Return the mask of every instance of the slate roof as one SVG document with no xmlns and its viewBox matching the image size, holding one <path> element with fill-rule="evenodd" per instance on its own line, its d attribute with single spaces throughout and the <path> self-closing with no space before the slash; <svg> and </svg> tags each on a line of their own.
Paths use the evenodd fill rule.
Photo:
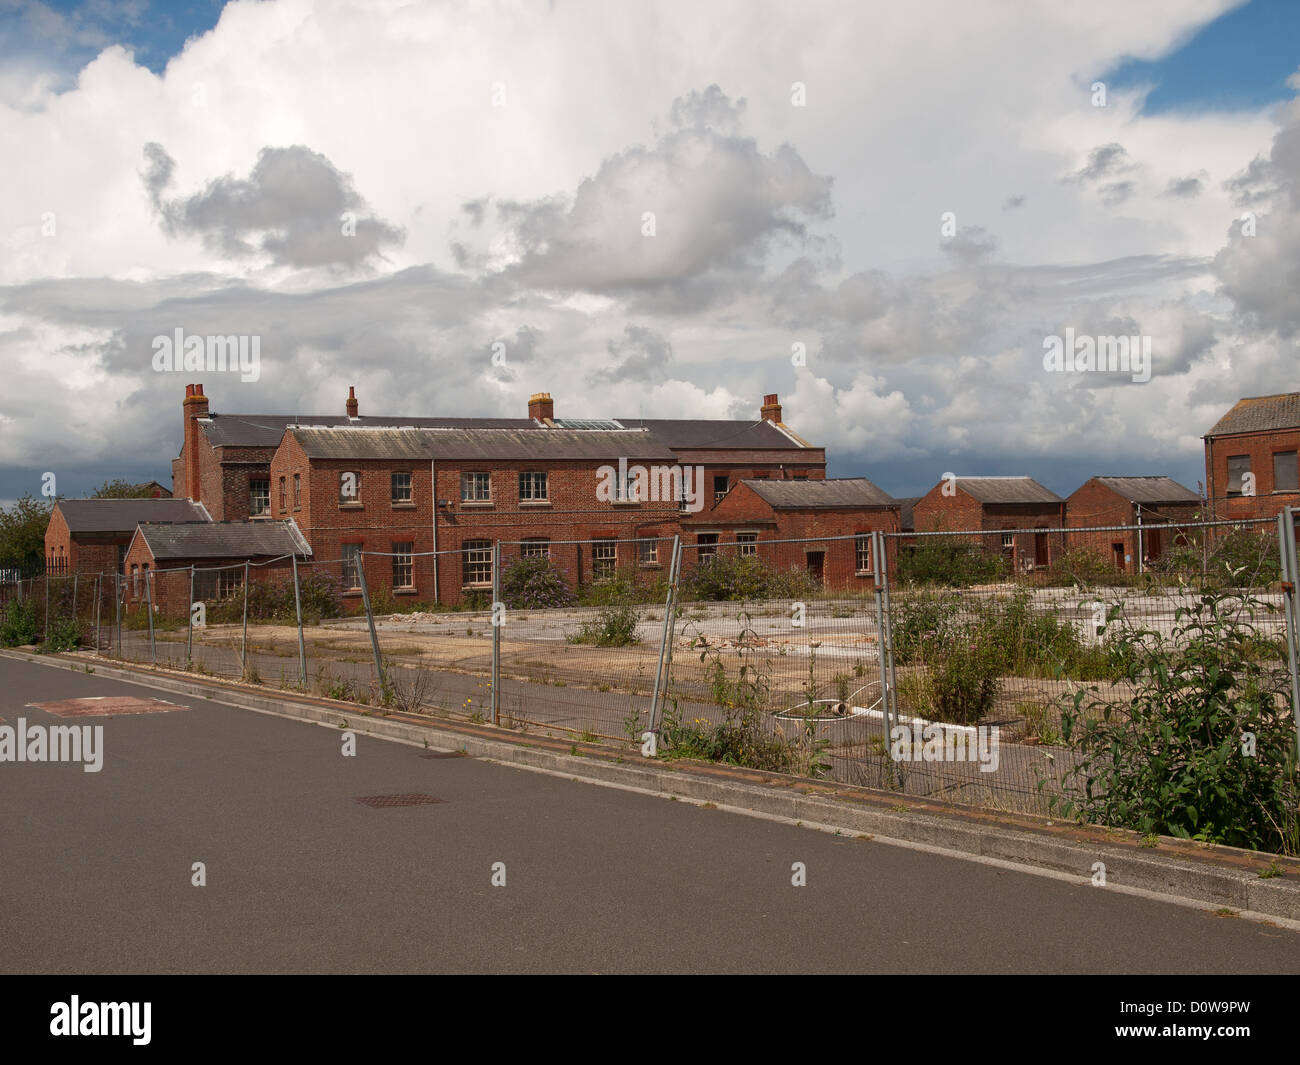
<svg viewBox="0 0 1300 1065">
<path fill-rule="evenodd" d="M 896 500 L 865 478 L 840 478 L 820 480 L 783 480 L 743 479 L 745 484 L 775 509 L 814 509 L 856 507 L 878 507 L 895 505 Z"/>
<path fill-rule="evenodd" d="M 671 448 L 716 448 L 785 449 L 805 447 L 768 420 L 656 419 L 620 418 L 619 422 L 628 429 L 644 427 Z"/>
<path fill-rule="evenodd" d="M 1060 503 L 1064 500 L 1028 476 L 991 476 L 987 477 L 961 477 L 956 480 L 957 487 L 979 502 L 994 504 L 1048 503 Z"/>
<path fill-rule="evenodd" d="M 1094 479 L 1131 502 L 1150 504 L 1173 503 L 1196 503 L 1200 501 L 1198 494 L 1166 476 L 1099 476 Z"/>
<path fill-rule="evenodd" d="M 1299 428 L 1300 424 L 1300 391 L 1266 396 L 1241 398 L 1215 425 L 1206 435 L 1211 437 L 1228 434 Z"/>
<path fill-rule="evenodd" d="M 379 459 L 421 461 L 435 459 L 484 460 L 589 460 L 610 461 L 623 458 L 675 464 L 675 454 L 653 434 L 639 430 L 566 430 L 534 427 L 530 429 L 355 429 L 296 428 L 290 431 L 310 458 L 339 459 Z"/>
<path fill-rule="evenodd" d="M 241 522 L 214 522 L 171 524 L 140 523 L 136 535 L 143 537 L 156 561 L 184 559 L 276 557 L 289 555 L 310 556 L 311 550 L 293 520 L 282 522 L 257 521 Z"/>
<path fill-rule="evenodd" d="M 72 533 L 131 533 L 140 522 L 156 523 L 169 522 L 209 522 L 210 518 L 203 506 L 184 499 L 160 498 L 134 498 L 130 499 L 60 499 L 57 506 Z"/>
<path fill-rule="evenodd" d="M 363 417 L 353 420 L 344 415 L 334 416 L 270 414 L 266 415 L 225 415 L 214 413 L 198 421 L 211 446 L 277 447 L 285 430 L 290 425 L 369 428 L 392 427 L 448 428 L 533 428 L 536 424 L 529 418 L 476 418 L 379 416 Z"/>
</svg>

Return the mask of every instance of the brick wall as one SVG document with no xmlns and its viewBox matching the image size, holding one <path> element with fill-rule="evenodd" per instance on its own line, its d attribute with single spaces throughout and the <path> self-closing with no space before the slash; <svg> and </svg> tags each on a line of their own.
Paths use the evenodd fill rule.
<svg viewBox="0 0 1300 1065">
<path fill-rule="evenodd" d="M 1213 516 L 1218 520 L 1257 518 L 1274 518 L 1284 506 L 1300 506 L 1300 492 L 1275 490 L 1273 454 L 1277 452 L 1300 451 L 1300 429 L 1271 432 L 1229 435 L 1206 439 L 1206 483 Z M 1229 456 L 1249 455 L 1250 469 L 1255 476 L 1255 496 L 1227 496 Z"/>
<path fill-rule="evenodd" d="M 1065 525 L 1065 503 L 990 504 L 980 502 L 955 485 L 953 495 L 943 495 L 944 482 L 939 482 L 913 508 L 916 532 L 943 530 L 1034 530 L 1040 528 L 1059 528 Z M 1009 533 L 1007 538 L 997 533 L 969 538 L 986 550 L 1008 554 L 1018 570 L 1033 565 L 1048 565 L 1065 550 L 1064 533 Z"/>
<path fill-rule="evenodd" d="M 1179 528 L 1180 524 L 1198 520 L 1201 513 L 1200 502 L 1141 506 L 1143 529 L 1140 549 L 1138 530 L 1122 531 L 1069 533 L 1068 548 L 1093 550 L 1106 558 L 1121 572 L 1138 572 L 1140 557 L 1153 561 L 1178 543 L 1187 541 L 1190 532 Z M 1138 515 L 1135 504 L 1093 478 L 1071 494 L 1067 502 L 1067 525 L 1072 529 L 1092 526 L 1137 525 Z"/>
</svg>

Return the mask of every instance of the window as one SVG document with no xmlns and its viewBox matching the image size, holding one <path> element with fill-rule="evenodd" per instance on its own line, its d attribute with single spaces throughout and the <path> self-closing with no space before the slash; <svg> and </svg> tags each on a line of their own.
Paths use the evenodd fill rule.
<svg viewBox="0 0 1300 1065">
<path fill-rule="evenodd" d="M 1004 550 L 1009 550 L 1014 548 L 1014 534 L 1010 533 L 1003 533 L 1001 537 L 1001 545 Z"/>
<path fill-rule="evenodd" d="M 740 556 L 752 556 L 756 555 L 757 532 L 741 532 L 736 535 L 737 543 L 740 545 L 738 551 Z"/>
<path fill-rule="evenodd" d="M 715 504 L 721 500 L 728 490 L 729 484 L 729 480 L 727 476 L 714 476 L 713 480 L 714 502 Z"/>
<path fill-rule="evenodd" d="M 270 513 L 270 479 L 254 479 L 249 482 L 250 496 L 250 516 L 258 516 Z"/>
<path fill-rule="evenodd" d="M 1297 462 L 1297 451 L 1292 451 L 1273 453 L 1273 491 L 1295 491 L 1300 490 L 1300 467 Z"/>
<path fill-rule="evenodd" d="M 543 471 L 529 471 L 519 473 L 519 496 L 521 501 L 539 502 L 548 500 L 548 492 L 547 473 Z"/>
<path fill-rule="evenodd" d="M 620 478 L 616 470 L 615 502 L 639 502 L 636 479 L 632 469 L 627 469 Z"/>
<path fill-rule="evenodd" d="M 544 538 L 531 538 L 521 543 L 521 558 L 549 558 L 549 540 Z"/>
<path fill-rule="evenodd" d="M 654 539 L 643 539 L 638 542 L 638 557 L 641 565 L 657 565 L 659 560 L 658 557 L 658 541 Z"/>
<path fill-rule="evenodd" d="M 461 498 L 463 502 L 490 502 L 490 474 L 486 472 L 470 472 L 461 474 Z"/>
<path fill-rule="evenodd" d="M 360 588 L 361 544 L 342 544 L 342 568 L 343 588 L 348 589 Z"/>
<path fill-rule="evenodd" d="M 412 503 L 412 476 L 410 472 L 393 472 L 391 476 L 391 503 Z"/>
<path fill-rule="evenodd" d="M 698 534 L 697 538 L 698 552 L 698 561 L 702 563 L 716 554 L 719 537 L 715 532 L 708 534 Z"/>
<path fill-rule="evenodd" d="M 1228 456 L 1227 461 L 1228 482 L 1226 491 L 1228 496 L 1239 496 L 1245 494 L 1254 494 L 1253 491 L 1247 492 L 1247 476 L 1251 471 L 1251 461 L 1249 455 Z"/>
<path fill-rule="evenodd" d="M 120 543 L 117 547 L 117 572 L 123 574 L 126 572 L 125 565 L 125 559 L 128 545 Z M 268 483 L 268 494 L 269 492 L 269 481 Z M 269 497 L 268 499 L 268 508 L 269 506 Z"/>
<path fill-rule="evenodd" d="M 595 541 L 593 548 L 593 579 L 598 580 L 613 577 L 616 567 L 616 544 L 614 540 Z"/>
<path fill-rule="evenodd" d="M 339 486 L 339 506 L 354 505 L 360 505 L 362 501 L 360 489 L 360 473 L 355 471 L 345 471 L 340 473 Z"/>
<path fill-rule="evenodd" d="M 279 508 L 281 512 L 285 511 L 287 506 L 286 499 L 286 477 L 282 476 L 279 479 Z"/>
<path fill-rule="evenodd" d="M 857 534 L 855 538 L 855 567 L 857 573 L 868 573 L 872 571 L 871 534 Z"/>
<path fill-rule="evenodd" d="M 468 586 L 477 585 L 490 585 L 492 580 L 492 545 L 490 540 L 468 540 L 462 544 L 462 554 L 463 584 Z"/>
<path fill-rule="evenodd" d="M 243 580 L 243 571 L 241 567 L 217 569 L 206 569 L 196 568 L 194 576 L 194 601 L 217 601 L 231 598 L 241 591 Z"/>
<path fill-rule="evenodd" d="M 131 573 L 132 593 L 133 597 L 139 597 L 140 591 L 139 566 L 136 564 L 131 564 Z"/>
<path fill-rule="evenodd" d="M 295 509 L 301 509 L 301 475 L 296 472 L 293 476 L 293 504 Z"/>
<path fill-rule="evenodd" d="M 412 542 L 393 543 L 392 570 L 392 588 L 397 589 L 413 588 Z"/>
</svg>

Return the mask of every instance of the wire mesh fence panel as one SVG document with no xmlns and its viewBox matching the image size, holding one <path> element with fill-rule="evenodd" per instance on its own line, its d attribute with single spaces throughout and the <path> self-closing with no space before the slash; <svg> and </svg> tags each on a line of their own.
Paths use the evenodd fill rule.
<svg viewBox="0 0 1300 1065">
<path fill-rule="evenodd" d="M 803 540 L 705 541 L 683 544 L 680 592 L 672 634 L 671 667 L 663 713 L 663 743 L 670 754 L 719 758 L 749 766 L 845 780 L 871 777 L 865 767 L 882 758 L 885 714 L 873 558 L 869 533 L 865 541 L 856 536 Z"/>
<path fill-rule="evenodd" d="M 1146 560 L 1141 573 L 1119 556 L 1077 547 L 1079 530 L 1035 530 L 1036 535 L 1060 536 L 1064 550 L 1033 566 L 999 565 L 1008 560 L 987 531 L 947 531 L 899 540 L 899 562 L 889 586 L 889 621 L 900 717 L 890 743 L 896 789 L 906 793 L 1022 812 L 1049 813 L 1067 790 L 1080 785 L 1080 728 L 1108 712 L 1122 720 L 1143 680 L 1150 652 L 1184 647 L 1198 636 L 1209 596 L 1222 602 L 1218 608 L 1251 628 L 1252 655 L 1281 669 L 1286 649 L 1281 595 L 1276 586 L 1277 539 L 1265 529 L 1220 530 L 1207 551 L 1202 526 L 1188 528 L 1186 542 L 1170 538 L 1170 556 Z M 1126 535 L 1151 532 L 1136 525 L 1102 530 L 1122 545 Z"/>
<path fill-rule="evenodd" d="M 633 740 L 649 728 L 651 700 L 660 666 L 665 602 L 673 538 L 649 535 L 639 539 L 606 538 L 580 541 L 520 541 L 499 543 L 499 722 L 511 727 L 544 727 L 559 732 Z"/>
</svg>

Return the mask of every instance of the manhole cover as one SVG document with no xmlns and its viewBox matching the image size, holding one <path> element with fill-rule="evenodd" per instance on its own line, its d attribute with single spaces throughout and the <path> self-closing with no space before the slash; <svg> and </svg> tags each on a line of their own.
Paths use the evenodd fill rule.
<svg viewBox="0 0 1300 1065">
<path fill-rule="evenodd" d="M 190 708 L 153 698 L 125 697 L 105 697 L 70 699 L 40 703 L 26 704 L 58 717 L 109 716 L 167 712 L 185 710 Z"/>
<path fill-rule="evenodd" d="M 444 800 L 425 794 L 397 794 L 375 796 L 357 797 L 356 802 L 374 808 L 383 808 L 428 805 L 444 803 Z"/>
<path fill-rule="evenodd" d="M 467 753 L 462 751 L 452 751 L 448 752 L 432 752 L 419 755 L 422 759 L 444 759 L 468 757 Z"/>
</svg>

